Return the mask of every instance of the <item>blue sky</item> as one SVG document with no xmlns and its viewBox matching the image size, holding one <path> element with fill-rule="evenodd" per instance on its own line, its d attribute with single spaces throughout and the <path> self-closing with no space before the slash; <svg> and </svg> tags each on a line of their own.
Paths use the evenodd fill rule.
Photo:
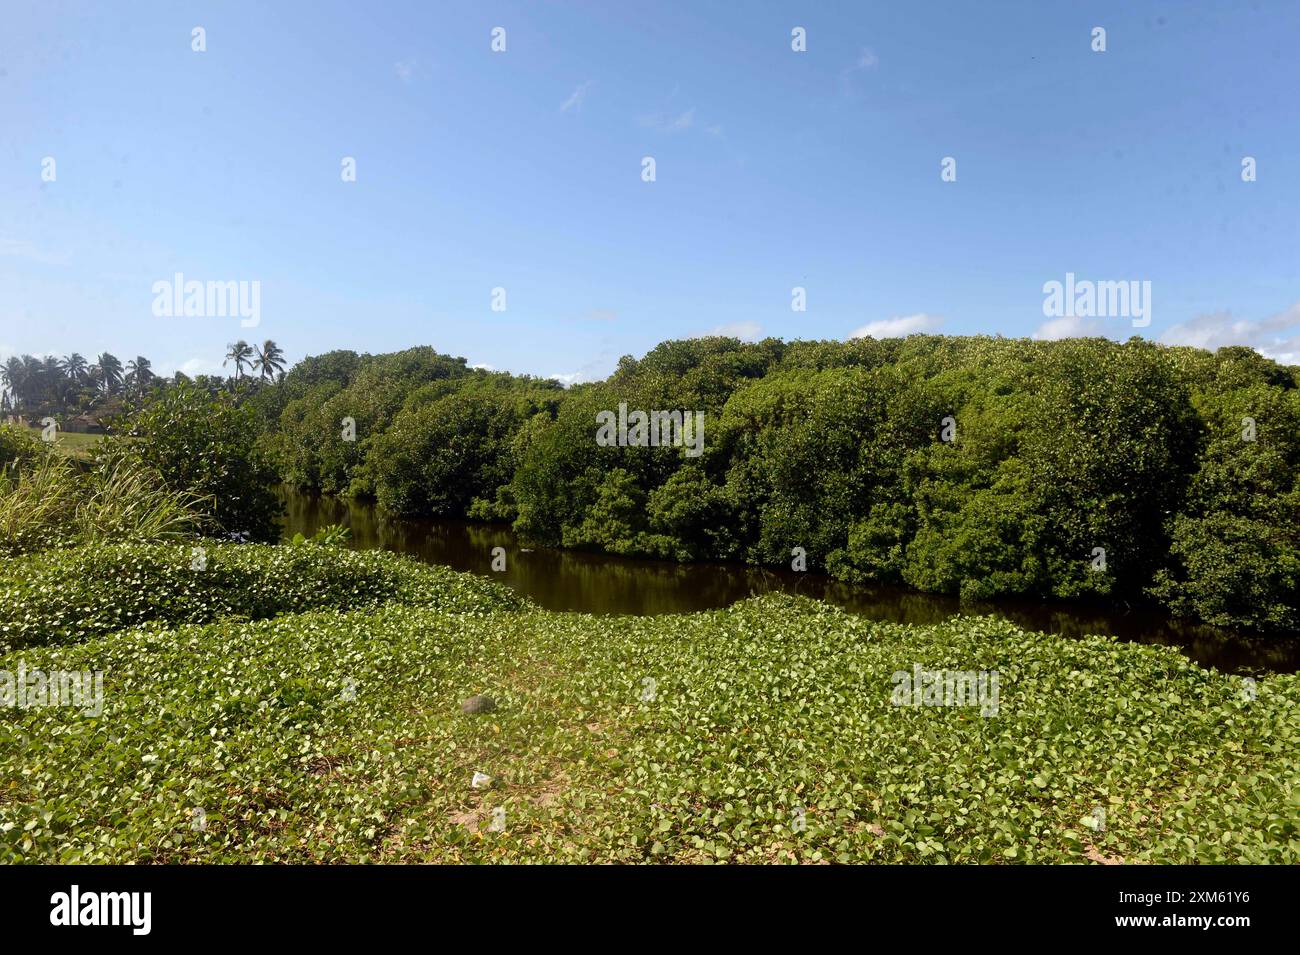
<svg viewBox="0 0 1300 955">
<path fill-rule="evenodd" d="M 1300 363 L 1300 4 L 1287 2 L 943 3 L 352 3 L 140 2 L 127 4 L 6 1 L 0 44 L 0 352 L 146 354 L 160 371 L 217 372 L 227 341 L 275 338 L 293 360 L 337 347 L 378 353 L 422 343 L 491 367 L 578 380 L 605 376 L 623 353 L 640 355 L 661 340 L 722 331 L 747 337 L 826 338 L 932 330 L 955 333 L 1134 335 L 1128 319 L 1045 319 L 1042 284 L 1065 277 L 1152 282 L 1150 337 L 1213 346 L 1238 341 Z M 247 329 L 232 317 L 156 317 L 152 284 L 178 272 L 197 280 L 261 282 L 261 324 Z M 807 288 L 807 312 L 791 311 L 792 287 Z M 791 51 L 791 29 L 806 28 L 807 52 Z M 957 181 L 941 182 L 940 161 L 956 158 Z M 1242 157 L 1256 158 L 1257 181 L 1241 181 Z M 357 181 L 341 181 L 341 160 L 355 157 Z M 506 28 L 506 52 L 489 49 L 495 26 Z M 655 157 L 656 181 L 642 182 L 642 157 Z M 1106 52 L 1091 50 L 1093 27 L 1106 28 Z M 490 309 L 494 287 L 506 288 L 506 312 Z M 191 50 L 193 27 L 206 30 L 206 52 Z M 56 180 L 42 181 L 43 158 L 55 158 Z"/>
</svg>

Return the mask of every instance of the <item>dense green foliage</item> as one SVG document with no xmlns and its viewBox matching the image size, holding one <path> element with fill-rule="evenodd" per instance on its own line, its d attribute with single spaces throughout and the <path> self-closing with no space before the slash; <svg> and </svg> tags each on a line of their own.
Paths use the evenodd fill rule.
<svg viewBox="0 0 1300 955">
<path fill-rule="evenodd" d="M 517 461 L 514 437 L 526 421 L 559 396 L 557 391 L 532 387 L 515 390 L 500 386 L 510 379 L 475 379 L 463 382 L 456 390 L 438 396 L 435 389 L 422 389 L 395 417 L 391 427 L 375 436 L 366 469 L 379 504 L 392 513 L 443 516 L 473 516 L 488 519 L 514 517 L 510 506 L 496 499 L 513 477 Z"/>
<path fill-rule="evenodd" d="M 12 476 L 20 469 L 44 456 L 46 449 L 42 448 L 41 443 L 29 429 L 0 424 L 0 473 Z"/>
<path fill-rule="evenodd" d="M 1015 595 L 1128 602 L 1155 599 L 1178 613 L 1220 624 L 1279 630 L 1300 628 L 1300 397 L 1296 372 L 1240 347 L 1208 352 L 1133 340 L 1073 339 L 1055 342 L 916 336 L 904 340 L 748 344 L 720 338 L 665 342 L 638 361 L 625 357 L 609 380 L 557 392 L 534 380 L 476 372 L 426 349 L 374 357 L 335 352 L 303 363 L 260 397 L 269 446 L 288 482 L 312 489 L 370 495 L 399 513 L 506 519 L 527 539 L 544 544 L 684 560 L 727 559 L 788 566 L 795 548 L 804 548 L 809 566 L 850 581 L 898 583 L 977 600 Z M 689 458 L 680 447 L 598 447 L 596 415 L 624 403 L 631 409 L 705 411 L 704 456 Z M 358 421 L 357 442 L 341 442 L 338 423 L 347 415 Z M 941 440 L 946 417 L 955 421 L 956 441 Z M 1246 417 L 1256 422 L 1253 440 L 1244 440 Z"/>
<path fill-rule="evenodd" d="M 1300 401 L 1296 373 L 1242 348 L 1207 352 L 1090 340 L 1053 343 L 919 337 L 901 341 L 743 345 L 727 338 L 667 343 L 598 384 L 575 387 L 478 371 L 426 349 L 378 357 L 333 352 L 256 389 L 187 382 L 155 386 L 93 468 L 76 468 L 22 434 L 0 427 L 0 681 L 31 670 L 103 672 L 103 712 L 67 707 L 0 707 L 0 862 L 672 861 L 1300 863 L 1300 676 L 1275 674 L 1253 684 L 1196 666 L 1171 649 L 1029 633 L 1001 619 L 964 617 L 928 627 L 872 622 L 813 601 L 770 595 L 707 614 L 600 618 L 542 611 L 495 583 L 377 551 L 351 552 L 338 525 L 286 546 L 216 542 L 130 543 L 211 533 L 274 533 L 273 463 L 294 484 L 372 496 L 395 512 L 507 519 L 532 540 L 619 553 L 783 563 L 804 547 L 810 565 L 851 581 L 892 581 L 977 599 L 1013 594 L 1124 600 L 1151 595 L 1178 612 L 1220 623 L 1284 629 L 1300 626 Z M 595 415 L 618 408 L 706 411 L 706 449 L 599 447 Z M 999 709 L 894 706 L 892 674 L 917 667 L 1000 673 Z M 484 691 L 500 704 L 490 715 L 462 715 L 459 701 Z M 957 440 L 940 440 L 944 418 L 956 420 Z M 341 440 L 343 418 L 356 422 L 356 441 Z"/>
<path fill-rule="evenodd" d="M 393 603 L 356 612 L 317 611 L 262 620 L 123 630 L 76 646 L 34 648 L 0 656 L 0 669 L 103 670 L 105 703 L 99 717 L 64 707 L 0 712 L 0 862 L 731 861 L 1300 863 L 1296 753 L 1300 750 L 1300 677 L 1267 676 L 1252 700 L 1239 679 L 1199 668 L 1171 649 L 1037 635 L 991 618 L 962 618 L 929 628 L 871 622 L 812 601 L 768 595 L 713 613 L 638 618 L 581 616 L 535 610 L 470 614 Z M 984 718 L 977 709 L 892 706 L 892 674 L 914 666 L 1000 672 L 999 712 Z M 490 586 L 450 572 L 437 578 L 446 605 L 472 606 Z M 499 702 L 490 715 L 462 716 L 459 701 L 483 691 Z M 279 548 L 286 560 L 319 547 Z M 492 777 L 489 787 L 471 788 L 476 771 Z"/>
<path fill-rule="evenodd" d="M 324 545 L 285 547 L 205 542 L 202 546 L 107 544 L 47 552 L 0 567 L 0 652 L 18 647 L 85 640 L 144 622 L 195 623 L 227 617 L 258 619 L 313 609 L 366 607 L 389 601 L 468 612 L 519 606 L 523 602 L 511 590 L 477 578 L 461 576 L 447 569 L 414 563 L 380 550 L 362 553 Z"/>
<path fill-rule="evenodd" d="M 131 413 L 121 429 L 135 440 L 115 445 L 111 453 L 142 463 L 158 473 L 167 489 L 196 495 L 206 501 L 205 531 L 254 540 L 275 540 L 280 504 L 274 491 L 275 475 L 255 445 L 260 428 L 258 413 L 237 391 L 211 390 L 186 381 L 161 388 Z"/>
<path fill-rule="evenodd" d="M 479 498 L 489 513 L 500 485 L 508 480 L 513 469 L 510 442 L 515 430 L 551 396 L 557 401 L 561 393 L 558 384 L 469 369 L 463 359 L 441 355 L 425 346 L 393 354 L 374 356 L 337 351 L 296 364 L 277 387 L 262 390 L 255 404 L 274 427 L 261 443 L 275 461 L 285 482 L 328 492 L 376 495 L 395 512 L 464 515 Z M 345 439 L 345 426 L 354 430 Z"/>
</svg>

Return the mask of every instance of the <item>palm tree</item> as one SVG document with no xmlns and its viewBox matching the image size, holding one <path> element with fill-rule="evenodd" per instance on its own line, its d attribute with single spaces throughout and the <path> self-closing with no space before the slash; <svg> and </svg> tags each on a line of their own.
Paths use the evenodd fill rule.
<svg viewBox="0 0 1300 955">
<path fill-rule="evenodd" d="M 146 385 L 156 377 L 151 369 L 151 362 L 143 356 L 136 356 L 135 360 L 128 362 L 126 367 L 127 373 L 127 380 L 131 382 L 136 392 L 141 392 Z"/>
<path fill-rule="evenodd" d="M 75 390 L 75 382 L 67 375 L 60 359 L 53 355 L 47 355 L 42 361 L 41 379 L 44 399 L 48 402 L 62 406 L 66 406 L 70 401 Z"/>
<path fill-rule="evenodd" d="M 11 356 L 0 368 L 0 379 L 3 383 L 6 392 L 10 397 L 11 405 L 16 409 L 22 402 L 22 395 L 24 388 L 24 381 L 26 370 L 23 360 L 18 356 Z"/>
<path fill-rule="evenodd" d="M 80 384 L 84 383 L 89 366 L 87 360 L 78 353 L 74 353 L 62 359 L 60 365 L 65 374 L 75 383 Z"/>
<path fill-rule="evenodd" d="M 246 341 L 241 340 L 233 344 L 229 344 L 226 359 L 223 363 L 223 367 L 229 362 L 234 361 L 236 372 L 235 378 L 239 379 L 242 375 L 243 365 L 251 363 L 250 359 L 254 352 Z"/>
<path fill-rule="evenodd" d="M 123 366 L 119 359 L 109 353 L 105 352 L 100 355 L 97 360 L 102 385 L 106 394 L 113 394 L 117 387 L 123 383 Z"/>
<path fill-rule="evenodd" d="M 285 366 L 283 350 L 272 340 L 266 340 L 260 348 L 255 349 L 257 358 L 252 362 L 251 367 L 260 371 L 261 377 L 269 380 L 273 380 L 277 372 L 282 372 Z"/>
<path fill-rule="evenodd" d="M 23 371 L 21 386 L 21 394 L 24 404 L 29 405 L 39 404 L 44 390 L 45 366 L 42 360 L 32 355 L 22 355 Z"/>
<path fill-rule="evenodd" d="M 67 380 L 59 359 L 52 355 L 47 355 L 42 361 L 42 377 L 46 389 L 52 392 L 56 390 L 59 384 Z"/>
</svg>

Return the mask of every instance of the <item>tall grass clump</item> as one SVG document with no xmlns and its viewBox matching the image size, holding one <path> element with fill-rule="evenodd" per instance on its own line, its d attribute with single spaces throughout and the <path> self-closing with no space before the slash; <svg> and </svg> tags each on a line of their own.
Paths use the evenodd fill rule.
<svg viewBox="0 0 1300 955">
<path fill-rule="evenodd" d="M 164 487 L 156 472 L 144 465 L 124 459 L 105 462 L 86 483 L 86 497 L 78 504 L 76 520 L 79 543 L 119 543 L 125 541 L 156 542 L 177 540 L 192 536 L 201 528 L 203 511 L 207 500 L 204 496 L 186 491 L 175 491 Z"/>
<path fill-rule="evenodd" d="M 47 453 L 19 468 L 15 460 L 0 476 L 0 555 L 11 557 L 40 550 L 81 544 L 168 541 L 194 536 L 203 529 L 203 498 L 195 493 L 166 489 L 157 474 L 142 464 L 123 459 L 110 460 L 87 472 L 54 454 Z"/>
<path fill-rule="evenodd" d="M 0 476 L 0 554 L 11 556 L 52 547 L 74 538 L 73 528 L 78 496 L 76 474 L 69 464 L 47 454 L 32 467 L 19 469 L 14 461 Z"/>
</svg>

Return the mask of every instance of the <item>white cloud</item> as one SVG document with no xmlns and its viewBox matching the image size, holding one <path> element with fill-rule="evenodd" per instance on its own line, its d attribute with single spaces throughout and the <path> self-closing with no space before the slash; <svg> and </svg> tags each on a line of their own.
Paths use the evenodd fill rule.
<svg viewBox="0 0 1300 955">
<path fill-rule="evenodd" d="M 877 55 L 871 49 L 863 47 L 856 63 L 852 70 L 864 70 L 871 69 L 877 66 L 879 62 Z"/>
<path fill-rule="evenodd" d="M 1095 337 L 1103 334 L 1103 323 L 1096 319 L 1073 316 L 1065 316 L 1046 321 L 1038 327 L 1032 335 L 1034 340 L 1056 340 L 1073 337 Z"/>
<path fill-rule="evenodd" d="M 558 381 L 567 387 L 580 382 L 592 380 L 588 378 L 585 372 L 579 371 L 574 373 L 562 374 L 552 374 L 547 376 Z"/>
<path fill-rule="evenodd" d="M 603 349 L 589 361 L 578 367 L 575 371 L 568 373 L 557 373 L 546 376 L 560 382 L 567 387 L 575 384 L 599 381 L 608 376 L 613 370 L 616 364 L 616 355 L 607 349 Z"/>
<path fill-rule="evenodd" d="M 674 117 L 663 113 L 652 115 L 642 116 L 639 121 L 642 126 L 666 133 L 687 131 L 694 123 L 695 109 L 692 107 Z"/>
<path fill-rule="evenodd" d="M 762 326 L 756 322 L 750 321 L 742 321 L 718 326 L 707 332 L 708 336 L 734 337 L 749 342 L 758 341 L 762 334 Z"/>
<path fill-rule="evenodd" d="M 862 326 L 850 333 L 849 339 L 869 337 L 876 338 L 895 338 L 920 333 L 936 331 L 941 327 L 943 320 L 940 316 L 932 316 L 925 313 L 918 313 L 909 316 L 893 317 L 889 319 L 872 322 Z"/>
<path fill-rule="evenodd" d="M 497 370 L 494 366 L 484 363 L 470 365 L 469 367 L 473 369 L 483 370 L 493 372 Z"/>
<path fill-rule="evenodd" d="M 1162 333 L 1159 340 L 1165 344 L 1178 345 L 1189 345 L 1211 350 L 1230 345 L 1245 345 L 1255 349 L 1265 356 L 1286 364 L 1300 363 L 1300 301 L 1285 310 L 1261 320 L 1234 319 L 1228 311 L 1222 311 L 1201 315 L 1189 321 L 1171 326 Z"/>
<path fill-rule="evenodd" d="M 879 63 L 879 59 L 872 49 L 863 47 L 860 51 L 854 63 L 841 71 L 840 77 L 846 91 L 851 89 L 851 80 L 855 74 L 876 69 Z"/>
<path fill-rule="evenodd" d="M 398 62 L 394 64 L 394 71 L 396 76 L 405 84 L 410 84 L 415 77 L 417 72 L 418 64 L 417 60 L 413 58 L 409 58 Z"/>
<path fill-rule="evenodd" d="M 564 112 L 573 109 L 580 109 L 585 99 L 586 94 L 591 85 L 590 80 L 577 86 L 567 99 L 559 107 L 560 111 Z"/>
<path fill-rule="evenodd" d="M 191 378 L 201 375 L 224 376 L 230 373 L 229 367 L 224 369 L 220 360 L 198 357 L 187 359 L 176 369 Z"/>
</svg>

